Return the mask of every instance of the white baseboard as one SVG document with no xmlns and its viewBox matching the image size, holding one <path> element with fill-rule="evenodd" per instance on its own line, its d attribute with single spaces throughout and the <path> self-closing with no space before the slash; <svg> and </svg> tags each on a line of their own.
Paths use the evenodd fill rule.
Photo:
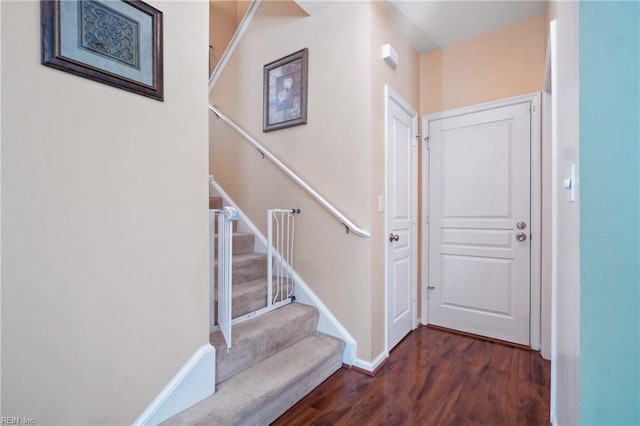
<svg viewBox="0 0 640 426">
<path fill-rule="evenodd" d="M 358 368 L 372 373 L 389 357 L 389 353 L 387 351 L 383 351 L 372 361 L 366 361 L 359 359 L 355 359 L 352 365 Z"/>
<path fill-rule="evenodd" d="M 344 341 L 346 346 L 343 352 L 343 363 L 352 365 L 356 356 L 357 342 L 298 274 L 293 270 L 294 288 L 294 295 L 298 302 L 316 307 L 319 312 L 319 318 L 317 330 L 322 333 L 327 334 L 340 339 Z M 267 239 L 253 223 L 248 218 L 214 179 L 213 176 L 209 176 L 210 190 L 210 194 L 220 196 L 228 203 L 239 210 L 240 218 L 239 230 L 241 225 L 246 226 L 248 231 L 255 235 L 256 245 L 256 251 L 266 253 Z M 265 221 L 267 216 L 265 211 Z"/>
<path fill-rule="evenodd" d="M 199 348 L 137 419 L 134 423 L 135 426 L 155 426 L 215 393 L 215 348 L 208 344 Z"/>
</svg>

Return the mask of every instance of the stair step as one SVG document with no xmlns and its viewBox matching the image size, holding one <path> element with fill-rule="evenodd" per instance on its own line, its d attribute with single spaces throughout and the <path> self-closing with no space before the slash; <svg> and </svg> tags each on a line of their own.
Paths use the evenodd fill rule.
<svg viewBox="0 0 640 426">
<path fill-rule="evenodd" d="M 232 301 L 232 318 L 236 318 L 266 307 L 267 295 L 267 279 L 259 279 L 242 283 L 234 283 L 232 291 L 233 300 Z M 218 312 L 217 299 L 217 288 L 214 299 L 215 312 Z"/>
<path fill-rule="evenodd" d="M 279 352 L 226 381 L 220 384 L 215 394 L 163 423 L 167 425 L 262 425 L 270 424 L 341 367 L 344 341 L 322 334 L 316 333 Z"/>
<path fill-rule="evenodd" d="M 217 215 L 214 221 L 214 236 L 218 234 L 218 222 Z M 233 221 L 232 224 L 232 228 L 234 233 L 236 233 L 238 230 L 238 225 L 239 221 Z"/>
<path fill-rule="evenodd" d="M 232 318 L 237 318 L 260 309 L 266 307 L 267 303 L 267 279 L 258 279 L 242 283 L 234 283 L 232 287 Z M 217 299 L 217 287 L 214 294 L 214 302 L 215 312 L 218 312 Z M 273 296 L 276 297 L 277 279 L 275 276 L 273 282 Z M 288 292 L 286 281 L 283 285 L 283 292 Z"/>
<path fill-rule="evenodd" d="M 227 353 L 227 346 L 221 332 L 217 331 L 211 333 L 210 338 L 211 343 L 216 349 L 216 383 L 220 383 L 291 345 L 315 333 L 319 315 L 316 308 L 299 303 L 292 303 L 261 316 L 233 326 L 232 331 L 232 349 Z"/>
<path fill-rule="evenodd" d="M 223 201 L 222 197 L 216 196 L 210 196 L 209 199 L 209 209 L 221 209 L 223 205 Z"/>
<path fill-rule="evenodd" d="M 236 318 L 257 310 L 266 307 L 267 303 L 267 282 L 266 278 L 233 285 L 232 293 L 233 297 L 232 314 L 232 318 Z"/>
<path fill-rule="evenodd" d="M 233 256 L 232 265 L 232 283 L 237 284 L 259 279 L 267 276 L 267 257 L 265 254 L 257 253 L 250 253 Z M 217 277 L 217 259 L 214 263 L 214 272 Z"/>
<path fill-rule="evenodd" d="M 254 249 L 254 245 L 255 237 L 252 233 L 234 232 L 233 235 L 233 255 L 252 253 Z M 215 255 L 217 256 L 218 235 L 216 235 L 214 239 L 214 247 Z"/>
<path fill-rule="evenodd" d="M 238 221 L 233 221 L 232 226 L 233 231 L 234 233 L 238 232 Z M 218 224 L 217 217 L 216 220 L 214 222 L 214 236 L 218 234 Z"/>
</svg>

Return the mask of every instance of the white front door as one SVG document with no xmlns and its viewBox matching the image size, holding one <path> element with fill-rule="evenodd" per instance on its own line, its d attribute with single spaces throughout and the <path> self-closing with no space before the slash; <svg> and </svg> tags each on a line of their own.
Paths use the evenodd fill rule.
<svg viewBox="0 0 640 426">
<path fill-rule="evenodd" d="M 387 291 L 386 299 L 387 325 L 387 350 L 391 349 L 407 334 L 415 327 L 416 317 L 415 313 L 416 266 L 416 218 L 417 170 L 416 112 L 388 88 L 386 127 L 386 201 L 386 225 L 387 233 L 385 241 L 387 245 L 386 255 Z"/>
<path fill-rule="evenodd" d="M 513 105 L 437 119 L 429 120 L 429 246 L 428 289 L 429 323 L 440 326 L 526 345 L 530 345 L 530 183 L 531 109 L 529 101 Z"/>
</svg>

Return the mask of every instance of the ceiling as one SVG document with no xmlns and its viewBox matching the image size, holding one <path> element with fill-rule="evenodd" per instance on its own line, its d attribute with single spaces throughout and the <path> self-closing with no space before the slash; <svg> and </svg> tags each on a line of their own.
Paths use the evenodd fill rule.
<svg viewBox="0 0 640 426">
<path fill-rule="evenodd" d="M 417 51 L 421 54 L 470 39 L 479 35 L 517 22 L 544 12 L 546 5 L 545 0 L 523 1 L 514 0 L 508 1 L 491 1 L 423 0 L 419 1 L 403 0 L 384 0 L 385 4 Z"/>
</svg>

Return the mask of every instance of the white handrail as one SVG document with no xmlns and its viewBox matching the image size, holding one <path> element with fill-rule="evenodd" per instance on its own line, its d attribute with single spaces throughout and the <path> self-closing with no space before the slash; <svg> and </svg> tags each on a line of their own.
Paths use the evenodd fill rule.
<svg viewBox="0 0 640 426">
<path fill-rule="evenodd" d="M 365 238 L 369 238 L 371 236 L 369 232 L 360 228 L 356 225 L 328 201 L 323 197 L 283 163 L 273 154 L 237 124 L 224 114 L 215 106 L 209 105 L 210 110 L 229 125 L 252 145 L 259 150 L 262 155 L 271 161 L 282 171 L 319 203 L 344 225 L 347 229 L 347 231 L 351 231 L 358 236 Z"/>
</svg>

